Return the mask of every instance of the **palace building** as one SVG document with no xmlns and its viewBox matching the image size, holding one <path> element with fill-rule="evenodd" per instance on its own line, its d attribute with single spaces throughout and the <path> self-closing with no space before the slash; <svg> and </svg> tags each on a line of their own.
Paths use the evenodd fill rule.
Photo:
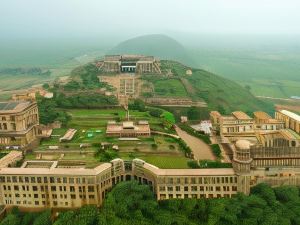
<svg viewBox="0 0 300 225">
<path fill-rule="evenodd" d="M 248 136 L 255 136 L 254 131 L 254 119 L 247 115 L 246 113 L 239 111 L 232 112 L 232 114 L 227 116 L 222 115 L 218 112 L 213 110 L 210 114 L 210 119 L 212 122 L 214 130 L 215 128 L 220 134 L 220 136 L 232 138 L 239 136 L 237 137 L 243 136 L 247 137 Z"/>
<path fill-rule="evenodd" d="M 289 128 L 293 130 L 299 134 L 300 134 L 300 116 L 292 112 L 285 110 L 280 110 L 275 113 L 275 118 L 284 122 L 286 128 Z"/>
<path fill-rule="evenodd" d="M 39 124 L 38 108 L 36 102 L 32 101 L 10 101 L 8 102 L 0 102 L 0 145 L 3 147 L 8 147 L 12 146 L 15 148 L 21 148 L 25 147 L 34 142 L 37 138 L 38 132 L 37 128 Z"/>
<path fill-rule="evenodd" d="M 251 126 L 257 140 L 256 143 L 249 141 L 244 129 L 235 130 L 235 138 L 232 142 L 234 146 L 233 151 L 232 168 L 182 169 L 162 169 L 139 159 L 128 160 L 116 159 L 99 165 L 94 168 L 86 168 L 82 165 L 73 164 L 66 166 L 60 161 L 25 161 L 21 167 L 14 167 L 16 160 L 20 160 L 20 155 L 12 152 L 0 160 L 7 163 L 0 168 L 0 204 L 9 207 L 16 206 L 26 209 L 42 209 L 49 208 L 62 209 L 77 208 L 89 204 L 101 206 L 107 193 L 113 186 L 122 181 L 135 180 L 143 184 L 148 184 L 158 200 L 178 198 L 178 199 L 191 198 L 212 198 L 231 197 L 239 193 L 250 194 L 250 188 L 262 182 L 272 186 L 289 185 L 295 185 L 300 186 L 300 155 L 299 134 L 294 130 L 286 127 L 279 129 L 281 125 L 277 120 L 274 127 L 263 127 L 258 131 L 253 128 L 259 124 L 269 124 L 270 117 L 261 113 L 256 113 L 253 119 L 240 113 L 233 113 L 230 119 L 242 121 L 237 122 L 238 126 Z M 212 111 L 211 115 L 215 120 L 211 123 L 217 123 L 222 120 L 221 115 Z M 121 127 L 125 129 L 135 127 L 132 123 L 125 122 Z M 240 138 L 236 135 L 240 132 Z"/>
<path fill-rule="evenodd" d="M 101 69 L 105 72 L 118 73 L 135 73 L 139 74 L 150 73 L 156 73 L 160 74 L 161 73 L 160 66 L 160 61 L 154 57 L 153 56 L 131 55 L 107 55 L 106 57 L 105 55 L 103 62 L 102 62 L 98 64 L 100 69 Z"/>
<path fill-rule="evenodd" d="M 107 125 L 106 135 L 108 136 L 119 137 L 139 137 L 141 136 L 146 137 L 150 136 L 151 133 L 150 128 L 148 121 L 139 121 L 136 123 L 135 123 L 132 121 L 126 121 L 119 123 L 118 123 L 114 121 L 109 121 Z"/>
</svg>

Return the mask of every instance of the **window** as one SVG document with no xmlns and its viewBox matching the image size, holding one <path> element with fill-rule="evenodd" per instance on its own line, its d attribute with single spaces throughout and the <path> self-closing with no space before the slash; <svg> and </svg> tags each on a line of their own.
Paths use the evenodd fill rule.
<svg viewBox="0 0 300 225">
<path fill-rule="evenodd" d="M 56 186 L 51 186 L 51 191 L 56 191 Z"/>
<path fill-rule="evenodd" d="M 37 186 L 32 186 L 32 190 L 34 191 L 38 191 L 38 190 Z"/>
<path fill-rule="evenodd" d="M 161 191 L 165 191 L 166 190 L 165 186 L 160 186 L 159 189 Z"/>
<path fill-rule="evenodd" d="M 188 191 L 188 186 L 184 186 L 184 191 Z"/>
<path fill-rule="evenodd" d="M 180 186 L 176 186 L 176 191 L 180 191 L 181 189 L 181 187 Z"/>
<path fill-rule="evenodd" d="M 75 192 L 75 187 L 74 186 L 70 186 L 70 192 Z"/>
<path fill-rule="evenodd" d="M 94 199 L 96 197 L 93 195 L 89 195 L 89 199 Z"/>
<path fill-rule="evenodd" d="M 94 186 L 88 186 L 88 192 L 94 192 Z"/>
<path fill-rule="evenodd" d="M 75 194 L 71 194 L 71 199 L 76 199 L 76 195 Z"/>
<path fill-rule="evenodd" d="M 167 189 L 169 191 L 173 191 L 173 187 L 172 186 L 168 186 Z"/>
<path fill-rule="evenodd" d="M 191 191 L 197 191 L 197 186 L 191 186 Z"/>
<path fill-rule="evenodd" d="M 34 194 L 34 198 L 38 198 L 38 194 Z"/>
</svg>

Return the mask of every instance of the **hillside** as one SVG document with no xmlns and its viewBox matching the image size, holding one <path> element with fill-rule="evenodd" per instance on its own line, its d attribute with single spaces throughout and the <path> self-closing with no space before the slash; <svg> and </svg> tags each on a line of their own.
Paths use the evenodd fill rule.
<svg viewBox="0 0 300 225">
<path fill-rule="evenodd" d="M 179 98 L 189 98 L 196 102 L 205 100 L 209 108 L 202 108 L 202 111 L 206 111 L 208 116 L 208 111 L 213 110 L 217 110 L 223 113 L 229 113 L 236 110 L 241 110 L 250 114 L 254 111 L 261 110 L 271 113 L 273 112 L 273 104 L 269 102 L 263 101 L 253 96 L 250 91 L 235 82 L 206 71 L 199 69 L 192 69 L 180 63 L 176 61 L 165 60 L 161 60 L 161 67 L 163 74 L 144 74 L 141 79 L 149 83 L 153 86 L 152 93 L 143 92 L 141 93 L 144 98 L 152 97 Z M 94 64 L 87 64 L 74 69 L 71 74 L 74 80 L 63 87 L 64 91 L 82 92 L 87 89 L 91 92 L 104 87 L 109 88 L 106 83 L 97 83 L 98 79 L 97 76 L 101 73 Z M 192 75 L 185 75 L 188 69 L 192 70 Z M 168 70 L 172 72 L 172 75 L 166 75 Z"/>
<path fill-rule="evenodd" d="M 255 97 L 246 89 L 240 85 L 235 82 L 219 76 L 215 74 L 199 69 L 192 69 L 192 75 L 186 75 L 186 70 L 191 68 L 184 65 L 174 61 L 162 60 L 162 67 L 164 70 L 171 69 L 174 76 L 173 79 L 177 79 L 181 81 L 182 85 L 190 90 L 186 90 L 188 96 L 194 100 L 203 99 L 207 102 L 209 110 L 218 110 L 222 112 L 229 113 L 235 110 L 242 110 L 246 112 L 250 113 L 257 110 L 263 110 L 272 113 L 273 111 L 273 105 L 260 100 Z M 165 84 L 166 88 L 169 85 Z"/>
<path fill-rule="evenodd" d="M 125 41 L 120 43 L 109 51 L 108 54 L 133 54 L 152 55 L 158 57 L 162 59 L 170 59 L 180 61 L 186 63 L 191 64 L 191 59 L 187 53 L 185 48 L 179 42 L 172 38 L 168 36 L 159 34 L 154 34 L 152 35 L 148 35 L 136 37 Z"/>
</svg>

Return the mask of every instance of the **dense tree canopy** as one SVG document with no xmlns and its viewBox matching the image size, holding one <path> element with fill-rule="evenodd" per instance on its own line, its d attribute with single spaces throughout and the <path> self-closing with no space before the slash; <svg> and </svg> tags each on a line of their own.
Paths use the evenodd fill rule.
<svg viewBox="0 0 300 225">
<path fill-rule="evenodd" d="M 80 209 L 62 212 L 54 222 L 51 222 L 49 211 L 38 213 L 21 213 L 17 210 L 13 210 L 0 224 L 1 225 L 25 225 L 29 224 L 38 225 L 76 225 L 150 225 L 154 224 L 163 225 L 300 225 L 300 200 L 298 187 L 292 186 L 284 186 L 271 189 L 267 184 L 260 184 L 253 188 L 249 197 L 239 193 L 235 198 L 207 199 L 184 199 L 180 200 L 176 199 L 157 202 L 153 193 L 147 185 L 140 185 L 136 182 L 122 182 L 115 187 L 108 195 L 104 202 L 103 206 L 100 210 L 94 206 L 85 206 Z"/>
</svg>

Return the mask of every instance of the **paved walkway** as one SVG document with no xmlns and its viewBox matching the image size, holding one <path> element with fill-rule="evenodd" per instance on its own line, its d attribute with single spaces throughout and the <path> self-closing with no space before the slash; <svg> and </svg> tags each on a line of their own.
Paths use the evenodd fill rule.
<svg viewBox="0 0 300 225">
<path fill-rule="evenodd" d="M 180 138 L 186 142 L 186 143 L 191 149 L 194 155 L 194 159 L 197 160 L 205 160 L 203 159 L 211 160 L 215 160 L 215 156 L 213 154 L 211 149 L 209 145 L 204 142 L 200 139 L 193 136 L 184 131 L 177 126 L 176 127 L 175 129 Z"/>
</svg>

